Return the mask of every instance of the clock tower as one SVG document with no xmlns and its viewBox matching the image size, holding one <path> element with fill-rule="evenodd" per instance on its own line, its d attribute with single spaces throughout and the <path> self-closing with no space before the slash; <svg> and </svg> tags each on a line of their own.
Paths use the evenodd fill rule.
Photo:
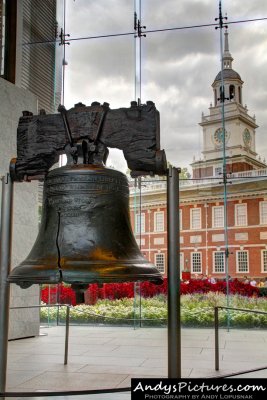
<svg viewBox="0 0 267 400">
<path fill-rule="evenodd" d="M 265 168 L 266 164 L 257 157 L 255 146 L 255 131 L 257 127 L 255 116 L 250 116 L 246 105 L 243 105 L 242 90 L 243 81 L 238 73 L 232 69 L 232 65 L 233 59 L 229 51 L 228 32 L 226 31 L 224 35 L 223 71 L 217 74 L 212 85 L 214 98 L 214 105 L 210 105 L 208 116 L 202 113 L 202 120 L 199 125 L 203 128 L 203 158 L 191 164 L 194 178 L 214 177 L 218 175 L 222 172 L 223 160 L 223 138 L 222 115 L 222 102 L 224 102 L 225 138 L 225 154 L 226 158 L 227 172 L 234 172 L 245 171 L 254 169 Z"/>
</svg>

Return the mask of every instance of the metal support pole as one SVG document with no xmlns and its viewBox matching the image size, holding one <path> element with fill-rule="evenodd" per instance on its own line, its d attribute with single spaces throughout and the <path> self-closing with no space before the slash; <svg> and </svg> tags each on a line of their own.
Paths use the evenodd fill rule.
<svg viewBox="0 0 267 400">
<path fill-rule="evenodd" d="M 2 194 L 1 217 L 0 253 L 0 392 L 5 392 L 6 388 L 6 369 L 7 365 L 8 343 L 9 312 L 10 291 L 10 287 L 7 282 L 7 278 L 10 272 L 11 254 L 12 221 L 13 190 L 13 183 L 8 173 L 6 174 L 2 180 Z"/>
<path fill-rule="evenodd" d="M 65 325 L 66 323 L 65 332 L 65 344 L 64 361 L 64 365 L 67 365 L 68 361 L 68 354 L 69 336 L 69 332 L 70 314 L 70 307 L 68 306 L 66 306 L 66 318 Z"/>
<path fill-rule="evenodd" d="M 181 332 L 180 309 L 180 251 L 179 228 L 179 176 L 180 170 L 171 166 L 170 167 L 168 172 L 167 187 L 167 207 L 168 229 L 168 378 L 181 378 Z"/>
<path fill-rule="evenodd" d="M 219 318 L 218 314 L 219 310 L 218 307 L 215 307 L 214 310 L 214 315 L 215 333 L 215 370 L 218 371 L 219 369 Z"/>
</svg>

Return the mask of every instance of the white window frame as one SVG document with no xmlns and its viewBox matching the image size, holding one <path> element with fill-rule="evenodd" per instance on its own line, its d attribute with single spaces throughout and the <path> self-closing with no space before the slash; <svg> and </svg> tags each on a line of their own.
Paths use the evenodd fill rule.
<svg viewBox="0 0 267 400">
<path fill-rule="evenodd" d="M 140 219 L 140 213 L 136 213 L 135 216 L 135 234 L 145 233 L 145 213 L 141 213 L 141 222 Z M 141 232 L 140 229 L 140 221 L 141 223 Z"/>
<path fill-rule="evenodd" d="M 164 211 L 157 211 L 159 212 L 154 212 L 154 232 L 164 232 Z M 161 216 L 161 220 L 160 218 Z"/>
<path fill-rule="evenodd" d="M 235 204 L 235 226 L 247 226 L 247 203 L 238 203 L 240 204 Z M 240 224 L 239 218 L 241 218 L 244 217 L 245 221 L 244 224 L 242 221 Z M 240 215 L 240 209 L 245 211 L 242 215 L 242 211 Z"/>
<path fill-rule="evenodd" d="M 267 201 L 260 201 L 259 204 L 259 208 L 260 224 L 262 225 L 267 224 Z"/>
<path fill-rule="evenodd" d="M 216 167 L 215 165 L 214 170 L 214 176 L 218 176 L 218 177 L 222 176 L 223 169 L 222 166 L 218 166 Z"/>
<path fill-rule="evenodd" d="M 154 263 L 156 267 L 160 273 L 165 274 L 165 254 L 163 253 L 155 253 L 154 258 Z"/>
<path fill-rule="evenodd" d="M 180 252 L 180 275 L 181 275 L 185 268 L 185 267 L 184 263 L 185 265 L 184 256 L 184 252 Z"/>
<path fill-rule="evenodd" d="M 221 206 L 213 206 L 212 209 L 212 227 L 215 228 L 223 228 L 224 226 L 224 206 L 220 205 Z M 217 210 L 221 212 L 221 217 L 218 221 L 218 216 L 216 216 L 216 212 Z"/>
<path fill-rule="evenodd" d="M 224 273 L 225 273 L 225 251 L 217 250 L 219 251 L 213 251 L 213 273 L 219 273 L 217 274 Z M 218 270 L 216 270 L 216 264 L 217 260 L 220 264 Z M 222 256 L 222 260 L 218 259 Z M 220 256 L 219 255 L 220 253 Z M 218 257 L 217 256 L 218 254 Z M 222 261 L 222 264 L 221 262 Z M 222 267 L 224 268 L 221 268 Z"/>
<path fill-rule="evenodd" d="M 267 249 L 263 249 L 265 250 L 261 250 L 261 272 L 263 273 L 267 273 Z"/>
<path fill-rule="evenodd" d="M 201 229 L 201 208 L 199 207 L 197 208 L 191 208 L 190 211 L 190 229 L 192 230 L 196 230 Z M 194 222 L 194 213 L 195 213 L 198 212 L 199 214 L 198 218 Z"/>
<path fill-rule="evenodd" d="M 196 274 L 202 273 L 202 253 L 200 252 L 192 252 L 191 255 L 191 273 Z M 197 262 L 200 268 L 196 270 Z M 198 257 L 198 261 L 197 259 Z"/>
<path fill-rule="evenodd" d="M 238 250 L 236 253 L 236 272 L 239 273 L 249 273 L 249 255 L 248 250 Z M 241 253 L 246 254 L 246 259 L 245 261 L 247 265 L 247 269 L 245 270 L 240 270 L 241 263 L 240 262 L 240 261 L 244 262 L 244 260 L 240 260 L 240 257 L 239 257 Z"/>
<path fill-rule="evenodd" d="M 182 217 L 183 216 L 182 209 L 179 209 L 179 220 L 180 232 L 183 228 L 183 224 Z"/>
</svg>

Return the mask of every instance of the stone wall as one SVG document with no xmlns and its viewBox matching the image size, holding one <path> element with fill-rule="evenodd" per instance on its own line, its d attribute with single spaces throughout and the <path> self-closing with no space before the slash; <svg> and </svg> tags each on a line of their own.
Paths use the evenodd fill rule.
<svg viewBox="0 0 267 400">
<path fill-rule="evenodd" d="M 9 162 L 11 158 L 16 156 L 16 132 L 19 118 L 22 114 L 23 109 L 37 114 L 37 97 L 31 93 L 12 84 L 0 78 L 0 176 L 4 175 L 9 169 Z M 13 234 L 12 245 L 12 267 L 16 266 L 20 262 L 28 255 L 37 236 L 38 226 L 37 182 L 25 183 L 15 183 L 14 188 Z M 39 309 L 23 309 L 21 310 L 10 310 L 9 337 L 11 339 L 39 335 Z M 27 289 L 21 289 L 12 283 L 11 288 L 11 306 L 23 306 L 35 305 L 39 304 L 39 285 L 34 285 Z"/>
</svg>

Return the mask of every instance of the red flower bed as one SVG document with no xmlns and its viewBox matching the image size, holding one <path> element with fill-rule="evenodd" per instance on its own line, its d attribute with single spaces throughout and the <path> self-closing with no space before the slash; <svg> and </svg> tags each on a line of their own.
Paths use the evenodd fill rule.
<svg viewBox="0 0 267 400">
<path fill-rule="evenodd" d="M 210 291 L 215 292 L 221 292 L 226 294 L 227 288 L 226 282 L 221 280 L 216 282 L 214 285 L 207 280 L 190 280 L 187 284 L 183 282 L 181 285 L 181 293 L 183 294 L 202 293 L 206 293 Z M 259 288 L 253 287 L 249 284 L 245 284 L 237 279 L 233 279 L 235 280 L 229 282 L 229 294 L 239 294 L 245 296 L 251 297 L 256 295 L 257 297 L 259 294 Z"/>
<path fill-rule="evenodd" d="M 45 286 L 41 291 L 41 301 L 48 304 L 54 304 L 58 303 L 63 304 L 67 304 L 76 305 L 76 297 L 75 293 L 71 287 L 68 287 L 62 284 L 54 286 Z"/>
<path fill-rule="evenodd" d="M 109 299 L 111 300 L 125 298 L 134 298 L 134 282 L 128 283 L 111 283 L 100 286 L 96 284 L 90 284 L 84 295 L 86 305 L 87 304 L 94 304 L 99 299 Z M 58 301 L 61 303 L 76 305 L 76 296 L 74 290 L 61 284 L 59 287 L 59 292 L 57 295 L 57 286 L 51 287 L 43 287 L 41 294 L 41 300 L 46 303 L 50 303 L 54 304 Z M 194 279 L 187 282 L 189 283 L 181 282 L 181 294 L 206 293 L 210 291 L 215 292 L 221 292 L 226 294 L 226 282 L 222 281 L 212 284 L 206 280 L 198 280 Z M 254 296 L 259 296 L 259 288 L 240 282 L 238 279 L 229 282 L 229 294 L 238 294 L 249 297 Z M 147 281 L 141 283 L 141 295 L 146 298 L 161 294 L 167 295 L 167 279 L 165 278 L 162 285 L 156 285 Z"/>
</svg>

